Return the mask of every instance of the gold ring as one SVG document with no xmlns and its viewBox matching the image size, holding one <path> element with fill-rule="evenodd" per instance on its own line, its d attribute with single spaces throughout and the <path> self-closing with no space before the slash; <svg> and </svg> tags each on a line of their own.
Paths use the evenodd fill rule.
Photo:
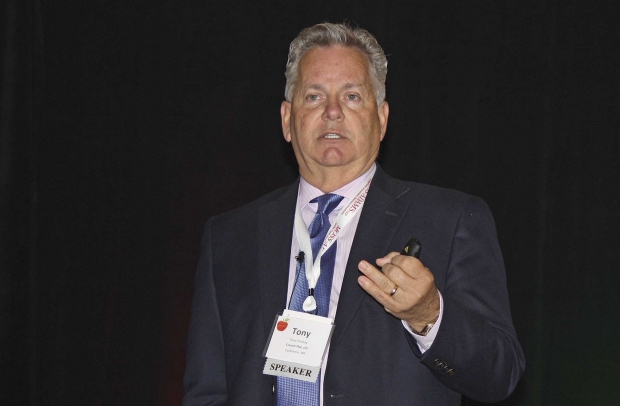
<svg viewBox="0 0 620 406">
<path fill-rule="evenodd" d="M 395 285 L 395 286 L 389 294 L 391 296 L 393 296 L 395 294 L 399 287 L 397 286 L 399 285 Z"/>
</svg>

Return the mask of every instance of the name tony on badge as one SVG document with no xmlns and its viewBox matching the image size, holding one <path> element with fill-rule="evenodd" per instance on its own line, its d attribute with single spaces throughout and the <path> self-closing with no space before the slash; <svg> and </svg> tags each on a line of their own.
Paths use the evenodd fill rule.
<svg viewBox="0 0 620 406">
<path fill-rule="evenodd" d="M 307 381 L 316 381 L 333 327 L 332 319 L 289 310 L 285 310 L 284 314 L 278 317 L 264 355 L 267 359 L 262 373 L 272 375 L 286 376 Z"/>
</svg>

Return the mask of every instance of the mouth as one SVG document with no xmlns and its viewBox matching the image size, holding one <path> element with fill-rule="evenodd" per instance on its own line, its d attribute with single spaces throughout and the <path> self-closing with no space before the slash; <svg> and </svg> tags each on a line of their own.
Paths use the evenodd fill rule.
<svg viewBox="0 0 620 406">
<path fill-rule="evenodd" d="M 342 138 L 342 136 L 336 133 L 326 133 L 326 134 L 322 136 L 326 139 L 338 139 Z"/>
</svg>

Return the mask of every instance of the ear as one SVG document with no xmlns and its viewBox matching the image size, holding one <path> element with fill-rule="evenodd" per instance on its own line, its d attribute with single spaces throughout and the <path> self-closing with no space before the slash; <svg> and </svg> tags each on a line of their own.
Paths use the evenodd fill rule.
<svg viewBox="0 0 620 406">
<path fill-rule="evenodd" d="M 384 101 L 379 108 L 378 111 L 379 120 L 381 128 L 381 135 L 380 140 L 382 141 L 383 140 L 386 133 L 389 113 L 389 107 L 388 102 Z"/>
<path fill-rule="evenodd" d="M 281 120 L 283 135 L 287 142 L 291 142 L 290 122 L 291 104 L 287 101 L 283 101 L 281 105 Z"/>
</svg>

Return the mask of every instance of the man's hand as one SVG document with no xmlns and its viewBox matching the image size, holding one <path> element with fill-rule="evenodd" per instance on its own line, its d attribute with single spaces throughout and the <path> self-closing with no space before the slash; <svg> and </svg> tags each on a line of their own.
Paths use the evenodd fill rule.
<svg viewBox="0 0 620 406">
<path fill-rule="evenodd" d="M 400 255 L 393 251 L 386 256 L 376 260 L 377 265 L 382 267 L 382 272 L 366 261 L 361 261 L 358 266 L 363 275 L 358 278 L 358 282 L 364 290 L 372 296 L 384 307 L 387 312 L 408 323 L 414 331 L 422 331 L 427 324 L 435 322 L 438 318 L 440 307 L 439 295 L 434 282 L 433 274 L 415 257 Z"/>
</svg>

